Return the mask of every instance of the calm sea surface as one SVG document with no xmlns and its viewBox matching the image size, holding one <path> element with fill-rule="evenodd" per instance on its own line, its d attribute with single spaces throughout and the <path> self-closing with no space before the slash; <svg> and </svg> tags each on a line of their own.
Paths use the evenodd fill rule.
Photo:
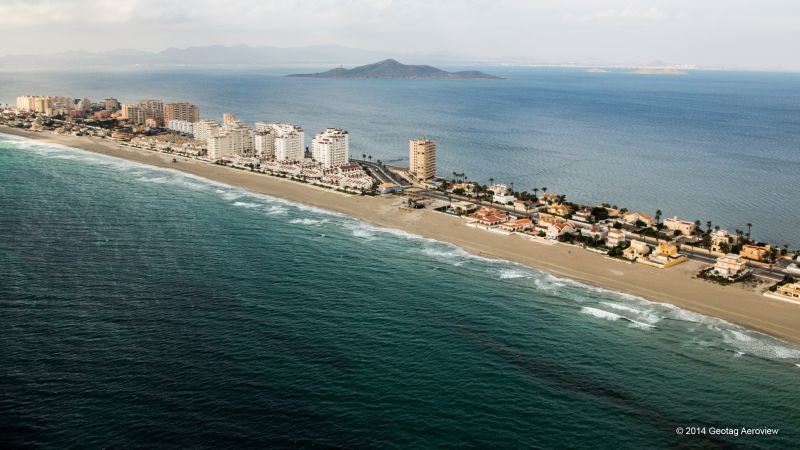
<svg viewBox="0 0 800 450">
<path fill-rule="evenodd" d="M 753 223 L 752 236 L 795 248 L 800 245 L 800 74 L 692 72 L 682 76 L 639 76 L 621 72 L 591 73 L 576 69 L 484 68 L 488 72 L 506 76 L 508 80 L 420 81 L 376 80 L 325 80 L 286 78 L 281 75 L 311 69 L 163 69 L 70 71 L 0 72 L 0 102 L 12 103 L 18 94 L 61 94 L 98 100 L 111 95 L 128 102 L 141 98 L 162 98 L 167 101 L 188 100 L 200 105 L 202 115 L 218 118 L 222 112 L 233 112 L 246 121 L 269 120 L 293 121 L 305 127 L 308 146 L 313 134 L 331 125 L 351 130 L 351 153 L 402 164 L 407 158 L 407 139 L 424 134 L 438 141 L 440 173 L 464 172 L 472 180 L 487 182 L 489 178 L 511 183 L 520 191 L 542 186 L 578 202 L 606 202 L 652 213 L 657 209 L 690 220 L 710 221 L 731 230 Z"/>
<path fill-rule="evenodd" d="M 511 264 L 470 256 L 458 248 L 394 231 L 372 227 L 356 220 L 179 174 L 65 148 L 0 135 L 0 442 L 4 448 L 225 448 L 338 447 L 361 448 L 499 447 L 512 448 L 707 448 L 711 447 L 794 448 L 800 440 L 800 349 L 721 321 L 641 299 L 588 287 Z M 779 427 L 778 437 L 678 436 L 676 427 Z M 518 147 L 520 161 L 537 166 L 538 149 Z M 468 148 L 454 145 L 446 164 L 459 164 Z M 719 200 L 757 195 L 746 188 L 720 193 Z M 585 169 L 584 174 L 614 187 L 613 178 Z M 694 203 L 664 189 L 663 200 Z M 452 123 L 469 130 L 469 113 Z M 397 150 L 381 147 L 387 158 Z M 280 107 L 265 100 L 262 108 Z M 698 169 L 686 163 L 685 173 Z"/>
</svg>

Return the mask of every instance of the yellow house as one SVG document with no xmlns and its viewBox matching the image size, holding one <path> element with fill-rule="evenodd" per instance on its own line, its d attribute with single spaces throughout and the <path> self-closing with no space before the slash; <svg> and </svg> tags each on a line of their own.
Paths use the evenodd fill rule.
<svg viewBox="0 0 800 450">
<path fill-rule="evenodd" d="M 663 254 L 667 256 L 672 256 L 678 254 L 678 249 L 675 245 L 667 243 L 660 243 L 656 248 L 656 254 Z"/>
<path fill-rule="evenodd" d="M 546 209 L 548 213 L 557 215 L 564 216 L 571 213 L 572 209 L 567 205 L 560 203 L 555 204 L 551 205 Z"/>
<path fill-rule="evenodd" d="M 793 299 L 800 299 L 800 282 L 795 282 L 782 285 L 777 288 L 776 293 L 781 296 Z"/>
<path fill-rule="evenodd" d="M 646 258 L 640 258 L 638 262 L 654 267 L 661 268 L 668 268 L 684 262 L 688 260 L 687 256 L 679 253 L 678 248 L 674 245 L 667 243 L 662 243 L 657 246 L 655 252 Z"/>
<path fill-rule="evenodd" d="M 740 256 L 751 260 L 760 261 L 766 261 L 771 253 L 771 249 L 770 245 L 761 246 L 748 244 L 743 246 L 740 252 Z"/>
</svg>

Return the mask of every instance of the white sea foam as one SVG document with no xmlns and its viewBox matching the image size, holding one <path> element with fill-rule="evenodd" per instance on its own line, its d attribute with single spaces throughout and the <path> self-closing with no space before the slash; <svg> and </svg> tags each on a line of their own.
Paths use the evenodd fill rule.
<svg viewBox="0 0 800 450">
<path fill-rule="evenodd" d="M 724 342 L 740 352 L 758 357 L 770 359 L 800 359 L 800 350 L 791 347 L 781 342 L 766 336 L 758 336 L 749 331 L 742 329 L 727 329 L 722 332 Z"/>
<path fill-rule="evenodd" d="M 630 314 L 636 317 L 637 321 L 640 321 L 650 326 L 661 321 L 662 317 L 658 315 L 658 312 L 652 307 L 643 306 L 642 308 L 637 308 L 633 306 L 609 301 L 603 301 L 602 304 L 618 311 L 622 311 Z"/>
<path fill-rule="evenodd" d="M 300 218 L 296 218 L 291 220 L 288 222 L 292 224 L 309 225 L 320 225 L 328 222 L 328 220 L 326 219 L 318 219 Z"/>
<path fill-rule="evenodd" d="M 283 215 L 288 214 L 288 210 L 284 207 L 279 205 L 272 205 L 265 209 L 264 212 L 265 214 L 270 216 L 277 215 Z"/>
<path fill-rule="evenodd" d="M 513 269 L 501 269 L 499 275 L 500 279 L 508 279 L 527 278 L 533 275 L 532 274 L 523 270 Z"/>
<path fill-rule="evenodd" d="M 621 315 L 611 312 L 596 308 L 590 307 L 582 307 L 581 312 L 595 317 L 607 320 L 614 321 L 619 320 L 623 318 Z"/>
<path fill-rule="evenodd" d="M 258 203 L 237 201 L 233 203 L 234 206 L 251 209 L 249 208 L 256 208 L 263 205 Z"/>
</svg>

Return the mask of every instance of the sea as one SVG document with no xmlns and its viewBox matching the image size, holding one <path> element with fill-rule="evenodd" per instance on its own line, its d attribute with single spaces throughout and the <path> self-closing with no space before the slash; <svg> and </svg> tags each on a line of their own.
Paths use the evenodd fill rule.
<svg viewBox="0 0 800 450">
<path fill-rule="evenodd" d="M 727 322 L 641 298 L 596 288 L 503 261 L 474 256 L 457 247 L 320 209 L 248 192 L 169 169 L 162 169 L 51 144 L 0 134 L 0 442 L 3 448 L 702 448 L 794 448 L 800 438 L 800 348 Z M 772 436 L 744 435 L 741 428 L 779 430 Z"/>
<path fill-rule="evenodd" d="M 203 116 L 221 120 L 221 113 L 232 112 L 244 121 L 287 121 L 304 126 L 308 147 L 314 134 L 332 126 L 350 130 L 351 157 L 367 156 L 396 165 L 407 164 L 408 139 L 424 135 L 437 141 L 438 174 L 464 173 L 468 179 L 482 183 L 503 182 L 520 191 L 547 188 L 548 192 L 566 195 L 568 200 L 589 204 L 606 203 L 651 214 L 660 209 L 665 217 L 712 223 L 730 231 L 751 229 L 752 237 L 794 249 L 800 247 L 800 74 L 720 71 L 689 71 L 682 75 L 636 75 L 620 69 L 597 74 L 574 68 L 488 67 L 478 69 L 507 78 L 503 80 L 353 80 L 286 78 L 285 74 L 326 70 L 330 67 L 145 67 L 120 69 L 0 70 L 0 103 L 14 104 L 17 95 L 56 94 L 100 100 L 110 96 L 129 103 L 144 98 L 194 102 Z"/>
</svg>

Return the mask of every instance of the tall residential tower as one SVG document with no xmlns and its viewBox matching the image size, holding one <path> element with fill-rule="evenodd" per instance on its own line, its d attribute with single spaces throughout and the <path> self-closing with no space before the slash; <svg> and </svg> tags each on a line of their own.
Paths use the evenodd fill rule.
<svg viewBox="0 0 800 450">
<path fill-rule="evenodd" d="M 423 181 L 435 177 L 436 171 L 436 145 L 434 141 L 423 138 L 410 140 L 409 145 L 409 161 L 410 159 L 409 172 L 416 178 Z"/>
</svg>

